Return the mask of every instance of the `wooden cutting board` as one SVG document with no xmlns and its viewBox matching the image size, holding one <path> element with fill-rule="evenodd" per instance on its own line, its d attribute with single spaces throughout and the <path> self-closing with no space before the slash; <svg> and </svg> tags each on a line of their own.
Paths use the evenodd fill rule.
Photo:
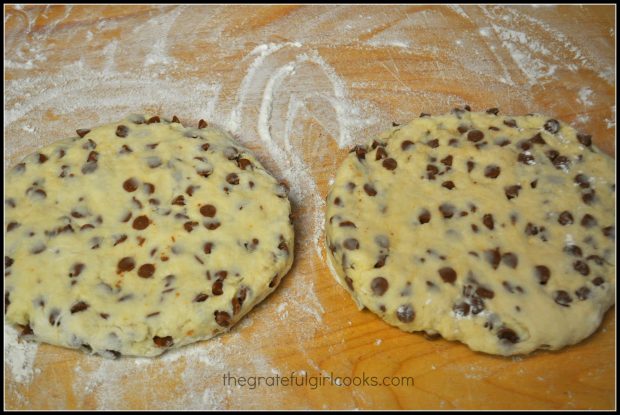
<svg viewBox="0 0 620 415">
<path fill-rule="evenodd" d="M 503 113 L 520 114 L 539 112 L 557 117 L 594 136 L 594 142 L 610 154 L 615 153 L 615 11 L 613 6 L 552 7 L 438 6 L 6 6 L 5 11 L 5 168 L 41 145 L 72 135 L 75 129 L 113 121 L 129 113 L 156 113 L 194 124 L 202 117 L 231 130 L 278 176 L 291 182 L 297 236 L 295 265 L 278 290 L 229 333 L 159 359 L 124 359 L 110 361 L 47 345 L 34 349 L 5 342 L 5 404 L 7 409 L 146 408 L 191 409 L 239 408 L 482 409 L 610 409 L 615 407 L 615 308 L 608 312 L 600 329 L 588 340 L 558 352 L 539 352 L 527 357 L 501 358 L 473 352 L 463 345 L 397 331 L 369 312 L 358 312 L 348 294 L 334 281 L 325 265 L 321 232 L 322 204 L 335 170 L 351 145 L 363 142 L 396 122 L 406 122 L 422 112 L 441 113 L 468 102 L 476 111 L 498 106 Z M 404 383 L 403 376 L 413 378 L 413 386 L 344 386 L 371 377 Z M 223 377 L 229 375 L 264 378 L 259 387 L 226 386 Z M 311 383 L 300 386 L 270 386 L 276 377 L 293 373 Z"/>
</svg>

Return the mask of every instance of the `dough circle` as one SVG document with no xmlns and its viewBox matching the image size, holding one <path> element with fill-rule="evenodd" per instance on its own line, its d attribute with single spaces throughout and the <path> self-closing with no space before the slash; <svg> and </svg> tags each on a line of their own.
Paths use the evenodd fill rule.
<svg viewBox="0 0 620 415">
<path fill-rule="evenodd" d="M 456 109 L 452 113 L 434 117 L 423 116 L 408 124 L 392 128 L 368 145 L 355 147 L 342 163 L 327 199 L 326 232 L 328 259 L 338 282 L 348 290 L 360 308 L 366 307 L 389 323 L 406 331 L 424 331 L 467 344 L 473 350 L 502 355 L 524 354 L 540 348 L 553 349 L 576 343 L 590 335 L 599 325 L 606 310 L 614 304 L 615 286 L 614 160 L 597 149 L 588 135 L 580 134 L 565 123 L 540 115 L 510 117 L 498 115 L 496 108 L 482 114 Z"/>
<path fill-rule="evenodd" d="M 58 141 L 25 158 L 7 173 L 5 208 L 5 320 L 22 328 L 23 334 L 44 342 L 113 357 L 121 355 L 156 356 L 167 350 L 208 338 L 227 330 L 275 289 L 292 265 L 294 240 L 287 186 L 270 175 L 248 150 L 236 144 L 228 134 L 201 121 L 199 128 L 183 127 L 176 118 L 171 121 L 156 117 L 130 116 L 120 122 L 77 132 L 81 136 Z"/>
</svg>

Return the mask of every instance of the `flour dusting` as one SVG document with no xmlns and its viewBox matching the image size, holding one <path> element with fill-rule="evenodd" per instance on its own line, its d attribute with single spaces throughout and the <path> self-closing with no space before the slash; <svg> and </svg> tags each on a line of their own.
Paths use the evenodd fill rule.
<svg viewBox="0 0 620 415">
<path fill-rule="evenodd" d="M 94 397 L 98 410 L 123 409 L 123 404 L 135 390 L 141 390 L 144 407 L 157 409 L 215 410 L 229 408 L 251 407 L 256 391 L 224 384 L 223 377 L 226 373 L 237 376 L 265 376 L 278 371 L 270 357 L 261 352 L 266 347 L 295 339 L 300 344 L 310 341 L 321 326 L 324 309 L 315 295 L 312 283 L 296 283 L 280 294 L 285 297 L 278 302 L 263 303 L 259 307 L 273 310 L 265 314 L 271 316 L 275 313 L 285 325 L 285 329 L 276 331 L 267 329 L 273 325 L 273 321 L 257 321 L 256 315 L 252 312 L 228 333 L 209 340 L 170 351 L 157 358 L 122 358 L 118 360 L 110 360 L 94 356 L 82 358 L 74 370 L 73 393 L 83 402 L 90 397 Z M 141 383 L 145 378 L 178 378 L 177 393 L 170 397 L 161 396 L 162 391 L 153 388 L 143 389 Z M 273 405 L 277 406 L 278 399 L 284 399 L 288 390 L 274 397 Z M 251 331 L 250 339 L 244 334 Z"/>
<path fill-rule="evenodd" d="M 516 65 L 522 70 L 531 85 L 547 81 L 553 76 L 558 66 L 553 64 L 549 64 L 546 60 L 536 57 L 536 54 L 549 55 L 549 51 L 539 43 L 532 40 L 525 33 L 507 29 L 494 24 L 492 26 L 496 34 L 502 42 L 502 44 L 509 52 Z"/>
<path fill-rule="evenodd" d="M 553 25 L 533 15 L 531 8 L 450 5 L 444 8 L 402 6 L 396 13 L 375 13 L 363 7 L 353 14 L 344 7 L 307 6 L 272 21 L 239 30 L 227 7 L 162 6 L 148 8 L 146 19 L 129 14 L 111 18 L 96 17 L 93 24 L 74 18 L 79 9 L 71 6 L 14 7 L 5 11 L 5 27 L 14 29 L 5 36 L 5 105 L 5 168 L 36 148 L 73 134 L 76 129 L 110 122 L 131 113 L 144 112 L 178 116 L 185 125 L 203 119 L 228 130 L 244 145 L 253 149 L 273 174 L 289 183 L 297 230 L 296 266 L 278 290 L 246 316 L 230 333 L 164 354 L 158 358 L 123 358 L 113 361 L 66 350 L 76 362 L 71 387 L 77 406 L 124 410 L 129 400 L 140 408 L 210 410 L 238 408 L 258 409 L 257 391 L 222 384 L 224 373 L 264 376 L 298 369 L 328 374 L 312 351 L 313 338 L 323 335 L 325 309 L 316 290 L 318 270 L 326 266 L 321 244 L 325 204 L 319 178 L 326 178 L 331 186 L 338 161 L 333 149 L 347 149 L 386 128 L 391 121 L 408 122 L 417 112 L 445 111 L 469 98 L 450 88 L 456 78 L 471 83 L 471 90 L 490 90 L 539 112 L 533 92 L 557 81 L 564 70 L 576 77 L 583 71 L 593 72 L 597 81 L 571 90 L 576 125 L 603 121 L 609 130 L 615 128 L 615 104 L 604 117 L 588 116 L 602 85 L 613 85 L 615 78 L 614 54 L 604 54 L 605 49 L 580 42 L 570 26 Z M 43 375 L 55 380 L 54 368 L 37 359 L 38 344 L 18 341 L 17 331 L 5 325 L 5 376 L 12 399 L 28 404 L 19 391 Z M 479 381 L 493 374 L 486 369 L 463 364 L 451 369 L 462 378 Z M 333 52 L 348 54 L 351 50 L 369 52 L 374 60 L 338 62 Z M 304 368 L 289 368 L 277 356 L 280 349 L 301 357 Z M 271 407 L 287 402 L 289 390 L 270 395 Z M 173 391 L 151 387 L 159 379 L 173 379 Z M 327 350 L 332 354 L 344 349 L 344 337 L 338 336 Z M 425 74 L 436 88 L 430 88 L 408 73 Z M 34 397 L 54 395 L 46 389 L 29 393 Z M 453 30 L 452 19 L 460 19 L 465 30 Z M 386 346 L 377 338 L 370 340 L 379 351 Z M 364 394 L 354 392 L 355 400 L 367 404 Z M 365 70 L 381 73 L 380 80 L 367 76 Z M 57 44 L 81 45 L 75 48 L 60 49 Z M 82 52 L 80 46 L 97 53 Z M 391 107 L 387 100 L 400 103 Z"/>
<path fill-rule="evenodd" d="M 607 129 L 610 129 L 615 128 L 616 124 L 616 107 L 614 104 L 611 108 L 611 111 L 612 117 L 608 118 L 605 118 L 606 125 Z"/>
<path fill-rule="evenodd" d="M 593 92 L 589 87 L 584 87 L 579 90 L 578 95 L 577 101 L 585 107 L 590 107 L 594 104 L 593 103 L 591 99 Z"/>
<path fill-rule="evenodd" d="M 24 341 L 18 339 L 18 332 L 6 323 L 4 326 L 4 360 L 5 364 L 9 369 L 13 379 L 17 382 L 27 384 L 31 382 L 35 373 L 34 365 L 37 353 L 38 347 L 37 343 Z"/>
</svg>

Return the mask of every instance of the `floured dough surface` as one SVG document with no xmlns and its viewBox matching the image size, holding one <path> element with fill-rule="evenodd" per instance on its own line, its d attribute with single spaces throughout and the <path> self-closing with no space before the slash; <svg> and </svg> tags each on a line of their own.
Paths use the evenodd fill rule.
<svg viewBox="0 0 620 415">
<path fill-rule="evenodd" d="M 41 341 L 109 356 L 129 355 L 155 356 L 166 350 L 211 337 L 231 327 L 275 289 L 292 264 L 294 239 L 286 186 L 277 182 L 248 151 L 235 143 L 229 135 L 201 121 L 199 128 L 185 128 L 174 117 L 172 122 L 154 117 L 131 116 L 122 121 L 88 130 L 78 130 L 79 137 L 62 140 L 39 150 L 11 169 L 6 176 L 5 211 L 5 319 Z"/>
<path fill-rule="evenodd" d="M 588 135 L 580 134 L 565 123 L 540 115 L 510 117 L 498 115 L 496 109 L 481 114 L 457 109 L 450 114 L 435 117 L 425 116 L 386 132 L 367 146 L 356 146 L 341 165 L 328 198 L 326 232 L 329 259 L 339 282 L 348 290 L 360 307 L 366 307 L 389 323 L 407 331 L 423 331 L 466 343 L 473 350 L 502 355 L 528 353 L 539 348 L 556 349 L 578 342 L 597 329 L 606 310 L 614 304 L 615 286 L 614 160 L 597 149 Z"/>
</svg>

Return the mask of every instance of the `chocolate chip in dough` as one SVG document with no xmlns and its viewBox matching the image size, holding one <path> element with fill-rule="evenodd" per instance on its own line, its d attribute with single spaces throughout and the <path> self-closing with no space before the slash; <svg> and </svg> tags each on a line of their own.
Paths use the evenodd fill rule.
<svg viewBox="0 0 620 415">
<path fill-rule="evenodd" d="M 128 135 L 129 130 L 127 126 L 123 125 L 118 125 L 115 133 L 117 137 L 124 138 L 126 138 Z"/>
<path fill-rule="evenodd" d="M 418 217 L 420 224 L 424 224 L 430 222 L 431 218 L 431 214 L 427 209 L 423 209 L 419 216 Z"/>
<path fill-rule="evenodd" d="M 545 130 L 553 134 L 555 134 L 560 131 L 560 124 L 557 120 L 553 119 L 550 119 L 545 122 L 544 127 Z"/>
<path fill-rule="evenodd" d="M 453 307 L 453 311 L 457 316 L 464 317 L 469 315 L 471 307 L 468 303 L 464 302 L 460 302 L 462 303 L 455 304 Z"/>
<path fill-rule="evenodd" d="M 455 280 L 456 282 L 457 275 L 456 271 L 451 267 L 443 267 L 438 270 L 438 272 L 442 280 L 446 283 L 454 284 Z"/>
<path fill-rule="evenodd" d="M 130 178 L 123 182 L 123 189 L 128 192 L 133 192 L 137 189 L 139 184 L 137 180 L 134 178 Z"/>
<path fill-rule="evenodd" d="M 578 141 L 583 145 L 587 147 L 590 147 L 592 144 L 592 136 L 587 134 L 578 133 L 577 136 Z"/>
<path fill-rule="evenodd" d="M 123 257 L 118 263 L 117 267 L 118 273 L 129 271 L 133 270 L 135 267 L 135 260 L 131 257 Z"/>
<path fill-rule="evenodd" d="M 554 162 L 559 156 L 560 155 L 558 151 L 554 149 L 551 149 L 547 151 L 546 150 L 545 154 L 550 161 Z"/>
<path fill-rule="evenodd" d="M 483 215 L 483 223 L 489 230 L 493 230 L 494 228 L 494 218 L 492 214 L 487 214 Z"/>
<path fill-rule="evenodd" d="M 205 204 L 207 205 L 203 205 L 200 209 L 200 212 L 203 216 L 208 217 L 214 217 L 216 214 L 217 210 L 214 205 L 209 204 Z"/>
<path fill-rule="evenodd" d="M 344 278 L 348 288 L 350 289 L 348 290 L 354 291 L 353 281 L 350 277 L 346 276 Z"/>
<path fill-rule="evenodd" d="M 60 314 L 60 310 L 56 309 L 52 309 L 50 312 L 48 319 L 50 325 L 55 326 L 59 326 L 61 322 Z"/>
<path fill-rule="evenodd" d="M 513 119 L 507 119 L 503 121 L 503 124 L 511 128 L 517 128 L 517 122 Z"/>
<path fill-rule="evenodd" d="M 502 263 L 507 266 L 514 269 L 518 266 L 518 256 L 515 254 L 511 252 L 507 252 L 507 253 L 502 254 Z"/>
<path fill-rule="evenodd" d="M 520 339 L 519 338 L 515 331 L 509 328 L 504 327 L 499 329 L 497 333 L 497 337 L 501 340 L 508 343 L 514 344 L 518 343 Z"/>
<path fill-rule="evenodd" d="M 558 219 L 558 223 L 563 226 L 573 224 L 574 220 L 572 214 L 568 211 L 564 211 L 559 214 Z"/>
<path fill-rule="evenodd" d="M 523 153 L 519 153 L 517 160 L 522 163 L 528 165 L 534 165 L 535 163 L 535 157 L 530 154 Z"/>
<path fill-rule="evenodd" d="M 235 173 L 231 173 L 226 176 L 226 180 L 229 184 L 234 185 L 238 185 L 239 183 L 239 176 Z"/>
<path fill-rule="evenodd" d="M 590 182 L 588 177 L 584 174 L 577 174 L 574 178 L 574 182 L 578 184 L 581 188 L 589 188 L 590 186 Z"/>
<path fill-rule="evenodd" d="M 475 143 L 478 142 L 484 138 L 484 134 L 482 131 L 478 130 L 470 130 L 467 135 L 467 139 L 470 141 Z"/>
<path fill-rule="evenodd" d="M 406 151 L 410 149 L 414 146 L 414 144 L 413 142 L 409 140 L 406 140 L 401 143 L 401 149 L 404 151 Z"/>
<path fill-rule="evenodd" d="M 596 200 L 595 191 L 596 190 L 592 189 L 591 190 L 582 194 L 582 201 L 587 205 L 592 205 Z"/>
<path fill-rule="evenodd" d="M 397 163 L 395 159 L 391 158 L 385 158 L 382 163 L 383 167 L 387 169 L 388 170 L 395 170 L 397 167 Z"/>
<path fill-rule="evenodd" d="M 46 245 L 42 243 L 37 243 L 30 251 L 31 254 L 35 255 L 39 254 L 43 252 L 47 249 Z"/>
<path fill-rule="evenodd" d="M 72 278 L 78 277 L 84 269 L 85 268 L 85 264 L 81 263 L 75 263 L 71 268 L 70 272 L 69 273 L 69 277 Z"/>
<path fill-rule="evenodd" d="M 371 289 L 374 294 L 378 296 L 382 296 L 387 290 L 389 286 L 389 284 L 387 280 L 383 277 L 376 277 L 372 280 L 371 285 Z"/>
<path fill-rule="evenodd" d="M 444 218 L 449 219 L 453 217 L 455 212 L 455 206 L 449 203 L 444 203 L 439 206 L 439 210 L 443 216 Z"/>
<path fill-rule="evenodd" d="M 351 238 L 347 238 L 343 243 L 343 245 L 346 249 L 351 250 L 357 250 L 359 247 L 359 241 L 358 243 L 357 239 Z"/>
<path fill-rule="evenodd" d="M 451 167 L 453 162 L 453 156 L 451 155 L 449 155 L 439 161 L 447 167 Z"/>
<path fill-rule="evenodd" d="M 212 222 L 207 222 L 202 224 L 209 230 L 214 230 L 220 227 L 221 223 L 218 221 L 210 221 Z"/>
<path fill-rule="evenodd" d="M 138 271 L 138 275 L 142 278 L 148 278 L 152 277 L 155 271 L 155 267 L 154 264 L 144 264 L 139 267 Z"/>
<path fill-rule="evenodd" d="M 376 150 L 376 155 L 375 160 L 381 160 L 386 158 L 387 157 L 387 153 L 384 147 L 379 146 Z"/>
<path fill-rule="evenodd" d="M 89 129 L 77 129 L 76 132 L 80 138 L 82 138 L 86 135 L 92 130 Z"/>
<path fill-rule="evenodd" d="M 481 286 L 476 288 L 475 294 L 480 297 L 483 298 L 490 299 L 494 298 L 494 292 L 488 288 L 482 287 Z"/>
<path fill-rule="evenodd" d="M 492 269 L 497 269 L 499 265 L 501 260 L 501 256 L 500 252 L 498 248 L 494 248 L 496 249 L 489 249 L 484 251 L 484 257 L 489 264 L 494 268 Z"/>
<path fill-rule="evenodd" d="M 237 162 L 238 166 L 241 170 L 245 170 L 249 167 L 251 167 L 253 166 L 250 160 L 244 158 L 240 158 Z"/>
<path fill-rule="evenodd" d="M 554 293 L 554 301 L 559 305 L 565 307 L 570 307 L 570 303 L 572 303 L 572 299 L 569 293 L 563 290 L 559 290 Z"/>
<path fill-rule="evenodd" d="M 215 318 L 215 320 L 217 324 L 223 327 L 228 327 L 230 324 L 231 317 L 227 312 L 223 311 L 216 311 L 214 312 Z"/>
<path fill-rule="evenodd" d="M 585 276 L 589 275 L 590 271 L 590 268 L 587 263 L 581 260 L 578 260 L 573 263 L 573 267 L 575 271 L 576 271 L 582 275 Z"/>
<path fill-rule="evenodd" d="M 149 167 L 153 169 L 158 167 L 162 165 L 163 162 L 162 161 L 159 157 L 156 156 L 146 157 L 147 164 Z"/>
<path fill-rule="evenodd" d="M 426 143 L 426 145 L 432 148 L 436 148 L 439 147 L 439 140 L 437 139 L 432 139 Z"/>
<path fill-rule="evenodd" d="M 409 323 L 413 321 L 415 317 L 415 312 L 413 308 L 410 304 L 406 304 L 398 307 L 396 311 L 396 315 L 399 321 L 403 323 Z"/>
<path fill-rule="evenodd" d="M 143 230 L 147 228 L 149 226 L 150 222 L 148 217 L 144 215 L 143 215 L 136 217 L 133 222 L 132 227 L 137 230 Z"/>
<path fill-rule="evenodd" d="M 352 150 L 353 153 L 354 151 L 359 162 L 360 161 L 365 160 L 365 155 L 366 157 L 367 150 L 365 146 L 357 145 Z"/>
<path fill-rule="evenodd" d="M 504 188 L 505 194 L 507 199 L 510 200 L 515 198 L 519 196 L 520 190 L 523 188 L 519 185 L 513 185 Z"/>
<path fill-rule="evenodd" d="M 193 302 L 203 302 L 207 300 L 209 296 L 207 294 L 203 293 L 199 293 L 194 297 Z"/>
<path fill-rule="evenodd" d="M 372 197 L 375 196 L 376 196 L 377 192 L 375 188 L 370 184 L 366 183 L 368 184 L 364 184 L 363 188 L 367 195 Z"/>
<path fill-rule="evenodd" d="M 495 165 L 490 165 L 486 167 L 485 166 L 484 176 L 490 178 L 494 179 L 499 176 L 501 172 L 501 168 L 499 166 Z"/>
<path fill-rule="evenodd" d="M 238 314 L 242 307 L 248 294 L 248 288 L 244 286 L 241 286 L 231 301 L 233 308 L 233 315 L 234 315 Z"/>
<path fill-rule="evenodd" d="M 517 148 L 520 150 L 527 151 L 532 148 L 532 142 L 531 144 L 530 140 L 521 140 L 521 141 L 517 143 Z"/>
<path fill-rule="evenodd" d="M 283 251 L 286 252 L 287 255 L 289 252 L 288 244 L 284 241 L 284 239 L 282 235 L 280 235 L 280 242 L 278 246 L 278 249 Z M 352 240 L 356 242 L 358 241 L 354 240 Z"/>
<path fill-rule="evenodd" d="M 435 177 L 439 172 L 439 168 L 432 164 L 428 164 L 426 168 L 427 174 L 427 178 L 430 180 L 435 180 L 436 177 Z"/>
<path fill-rule="evenodd" d="M 83 301 L 79 301 L 72 306 L 70 310 L 70 313 L 73 314 L 87 310 L 89 308 L 89 304 Z"/>
<path fill-rule="evenodd" d="M 587 299 L 590 295 L 591 291 L 588 287 L 583 286 L 576 290 L 575 293 L 576 297 L 581 301 L 583 301 Z"/>
<path fill-rule="evenodd" d="M 380 255 L 377 261 L 374 266 L 375 269 L 382 268 L 385 264 L 388 255 L 384 254 Z"/>
<path fill-rule="evenodd" d="M 528 140 L 530 143 L 539 145 L 543 145 L 547 144 L 540 133 L 537 133 Z"/>
<path fill-rule="evenodd" d="M 153 338 L 153 342 L 154 342 L 156 346 L 163 348 L 171 347 L 174 344 L 173 339 L 171 336 L 159 337 L 161 336 L 154 336 Z"/>
<path fill-rule="evenodd" d="M 223 284 L 222 280 L 219 280 L 219 279 L 215 281 L 212 286 L 212 293 L 214 296 L 218 296 L 223 294 Z"/>
<path fill-rule="evenodd" d="M 442 187 L 446 188 L 446 189 L 450 190 L 454 189 L 455 186 L 453 181 L 446 181 L 442 183 Z"/>
</svg>

